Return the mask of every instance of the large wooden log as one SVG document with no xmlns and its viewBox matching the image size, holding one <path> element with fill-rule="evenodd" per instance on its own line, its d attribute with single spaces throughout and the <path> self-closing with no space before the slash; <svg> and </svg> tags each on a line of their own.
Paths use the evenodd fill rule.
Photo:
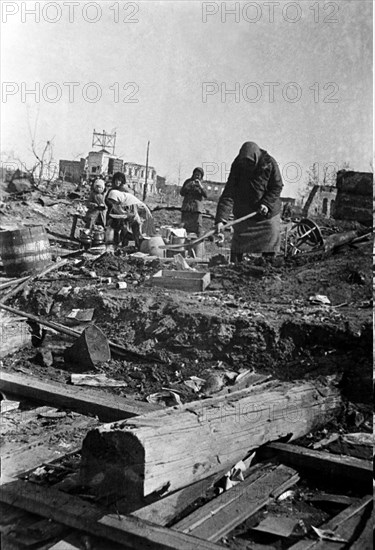
<svg viewBox="0 0 375 550">
<path fill-rule="evenodd" d="M 268 442 L 284 438 L 289 440 L 298 438 L 331 419 L 340 406 L 341 400 L 337 389 L 333 384 L 316 382 L 284 383 L 274 382 L 257 388 L 243 390 L 230 395 L 189 403 L 181 407 L 175 407 L 112 424 L 107 424 L 89 432 L 83 443 L 81 472 L 82 484 L 91 486 L 100 496 L 140 500 L 179 489 L 211 475 L 243 458 L 252 450 Z"/>
</svg>

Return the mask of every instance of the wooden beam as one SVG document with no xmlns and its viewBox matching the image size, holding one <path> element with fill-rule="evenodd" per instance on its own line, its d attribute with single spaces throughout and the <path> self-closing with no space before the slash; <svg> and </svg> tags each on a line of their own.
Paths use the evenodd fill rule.
<svg viewBox="0 0 375 550">
<path fill-rule="evenodd" d="M 367 520 L 366 524 L 361 534 L 351 546 L 351 550 L 373 550 L 373 543 L 374 531 L 373 516 L 371 515 Z"/>
<path fill-rule="evenodd" d="M 4 290 L 4 289 L 9 287 L 10 286 L 18 285 L 23 282 L 29 279 L 29 276 L 25 276 L 27 277 L 24 277 L 12 279 L 8 281 L 1 284 L 0 285 L 0 290 Z"/>
<path fill-rule="evenodd" d="M 258 468 L 243 482 L 204 505 L 182 520 L 173 525 L 173 529 L 188 533 L 204 539 L 216 542 L 266 505 L 272 500 L 294 485 L 299 479 L 298 474 L 290 468 L 280 465 L 276 466 L 267 464 L 262 468 Z"/>
<path fill-rule="evenodd" d="M 369 461 L 341 455 L 335 455 L 322 451 L 317 451 L 294 445 L 282 443 L 270 443 L 266 448 L 276 455 L 277 459 L 286 464 L 297 468 L 317 470 L 320 477 L 326 476 L 329 477 L 333 476 L 368 484 L 371 491 L 372 483 L 372 463 Z"/>
<path fill-rule="evenodd" d="M 0 501 L 47 518 L 72 528 L 125 545 L 135 550 L 143 550 L 147 548 L 155 550 L 218 550 L 222 547 L 210 542 L 147 522 L 128 516 L 102 516 L 102 512 L 96 507 L 80 498 L 69 495 L 53 489 L 21 481 L 16 481 L 2 486 L 0 493 Z"/>
<path fill-rule="evenodd" d="M 372 496 L 367 496 L 355 503 L 344 510 L 342 512 L 319 527 L 319 529 L 330 530 L 345 540 L 349 540 L 356 532 L 357 527 L 363 517 L 368 513 L 367 509 L 372 503 Z M 289 548 L 289 550 L 343 550 L 349 547 L 347 543 L 329 542 L 331 541 L 317 539 L 313 540 L 303 539 Z"/>
<path fill-rule="evenodd" d="M 57 460 L 68 454 L 75 452 L 79 452 L 81 448 L 79 441 L 83 439 L 85 433 L 91 428 L 99 422 L 95 419 L 90 417 L 81 416 L 83 417 L 76 418 L 74 423 L 70 425 L 65 423 L 56 426 L 55 431 L 46 433 L 41 437 L 30 437 L 28 443 L 20 445 L 19 442 L 2 446 L 1 453 L 1 477 L 3 482 L 26 472 L 34 469 L 41 465 Z M 69 438 L 65 437 L 69 429 Z"/>
<path fill-rule="evenodd" d="M 322 503 L 331 504 L 335 506 L 341 506 L 344 508 L 354 503 L 358 499 L 346 495 L 334 494 L 319 493 L 311 496 L 306 496 L 305 499 L 307 502 L 318 503 Z"/>
<path fill-rule="evenodd" d="M 57 407 L 70 409 L 85 414 L 90 414 L 97 415 L 102 421 L 112 421 L 131 417 L 149 412 L 159 410 L 158 406 L 131 399 L 114 396 L 99 390 L 88 390 L 80 387 L 72 386 L 50 381 L 43 381 L 34 377 L 23 374 L 18 375 L 0 371 L 0 391 L 11 394 L 24 397 L 38 402 L 42 402 Z"/>
<path fill-rule="evenodd" d="M 164 526 L 169 524 L 198 499 L 206 496 L 208 490 L 225 475 L 229 468 L 226 468 L 221 471 L 180 490 L 175 491 L 163 498 L 160 498 L 152 503 L 137 509 L 130 514 L 133 516 Z M 117 501 L 117 505 L 121 508 L 126 506 L 126 502 L 124 503 Z"/>
<path fill-rule="evenodd" d="M 227 464 L 233 464 L 247 456 L 253 450 L 268 442 L 282 438 L 296 439 L 332 419 L 340 406 L 340 394 L 335 386 L 319 382 L 287 383 L 274 382 L 267 385 L 244 390 L 225 396 L 189 403 L 179 407 L 173 407 L 126 421 L 100 427 L 89 432 L 83 443 L 81 472 L 83 485 L 89 485 L 100 494 L 112 494 L 120 498 L 131 494 L 141 501 L 144 497 L 170 492 L 189 485 L 221 470 Z"/>
</svg>

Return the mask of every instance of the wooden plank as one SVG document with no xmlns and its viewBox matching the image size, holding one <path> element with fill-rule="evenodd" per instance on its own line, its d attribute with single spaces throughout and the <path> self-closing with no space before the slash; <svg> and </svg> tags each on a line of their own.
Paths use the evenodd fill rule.
<svg viewBox="0 0 375 550">
<path fill-rule="evenodd" d="M 363 514 L 366 514 L 366 510 L 372 503 L 372 496 L 365 496 L 364 498 L 345 509 L 342 512 L 319 527 L 319 529 L 331 530 L 341 537 L 348 540 L 355 531 L 360 521 Z M 340 550 L 348 548 L 346 543 L 323 541 L 317 539 L 313 540 L 304 539 L 290 547 L 289 550 Z"/>
<path fill-rule="evenodd" d="M 338 437 L 335 441 L 331 441 L 327 446 L 328 450 L 336 454 L 346 455 L 367 460 L 372 460 L 373 452 L 373 434 L 363 433 L 353 433 L 349 434 L 344 434 Z"/>
<path fill-rule="evenodd" d="M 58 407 L 65 408 L 86 414 L 90 414 L 98 416 L 100 420 L 107 421 L 112 421 L 131 417 L 160 409 L 156 405 L 145 403 L 128 398 L 124 398 L 99 391 L 88 390 L 84 388 L 66 385 L 57 382 L 47 381 L 43 381 L 34 377 L 23 374 L 19 375 L 6 372 L 0 370 L 0 391 L 1 391 Z"/>
<path fill-rule="evenodd" d="M 228 469 L 223 470 L 180 490 L 175 491 L 163 498 L 161 498 L 150 504 L 136 510 L 131 513 L 133 516 L 164 526 L 169 524 L 193 503 L 200 498 L 204 497 L 209 488 L 213 486 L 216 482 L 224 476 Z M 123 503 L 119 504 L 121 510 L 122 504 Z"/>
<path fill-rule="evenodd" d="M 19 278 L 11 279 L 1 284 L 0 285 L 0 290 L 3 290 L 8 287 L 11 286 L 17 285 L 29 279 L 29 276 Z"/>
<path fill-rule="evenodd" d="M 102 516 L 101 510 L 79 498 L 62 493 L 53 489 L 40 486 L 21 481 L 16 481 L 5 485 L 0 492 L 0 501 L 35 513 L 72 528 L 125 545 L 130 548 L 137 550 L 144 550 L 148 548 L 155 550 L 218 550 L 222 547 L 210 542 L 147 522 L 128 516 Z"/>
<path fill-rule="evenodd" d="M 361 534 L 351 546 L 351 550 L 373 550 L 374 528 L 373 516 L 371 514 L 367 521 L 365 526 Z"/>
<path fill-rule="evenodd" d="M 8 480 L 28 471 L 36 468 L 42 464 L 46 464 L 56 460 L 68 454 L 80 451 L 81 447 L 81 441 L 85 433 L 97 423 L 95 419 L 88 417 L 83 417 L 75 420 L 73 424 L 63 425 L 52 431 L 48 432 L 42 437 L 33 438 L 27 443 L 23 445 L 16 443 L 6 445 L 4 449 L 2 447 L 1 466 L 1 475 L 2 481 Z"/>
<path fill-rule="evenodd" d="M 141 501 L 144 497 L 178 490 L 219 471 L 227 464 L 232 465 L 255 449 L 270 441 L 286 437 L 294 439 L 302 436 L 334 416 L 340 405 L 340 396 L 336 386 L 315 382 L 287 383 L 275 382 L 224 396 L 212 398 L 166 409 L 127 421 L 102 426 L 89 432 L 83 443 L 82 454 L 82 481 L 84 485 L 89 485 L 100 494 L 111 494 L 119 498 L 133 494 Z"/>
<path fill-rule="evenodd" d="M 282 443 L 272 443 L 267 445 L 267 449 L 275 453 L 278 459 L 284 463 L 297 468 L 317 470 L 321 477 L 326 476 L 331 476 L 340 477 L 357 482 L 368 484 L 370 491 L 372 486 L 372 464 L 370 461 L 339 455 L 333 455 L 327 452 L 321 451 L 317 451 L 294 445 Z"/>
<path fill-rule="evenodd" d="M 250 517 L 283 492 L 295 484 L 299 478 L 298 474 L 293 470 L 282 465 L 277 466 L 267 465 L 264 469 L 256 470 L 254 474 L 249 476 L 246 481 L 237 485 L 197 510 L 173 526 L 173 529 L 192 534 L 203 539 L 216 542 L 244 521 Z"/>
<path fill-rule="evenodd" d="M 305 499 L 307 502 L 332 504 L 332 505 L 345 507 L 349 506 L 354 503 L 358 499 L 344 495 L 328 494 L 322 493 L 316 495 L 310 496 L 306 496 Z"/>
</svg>

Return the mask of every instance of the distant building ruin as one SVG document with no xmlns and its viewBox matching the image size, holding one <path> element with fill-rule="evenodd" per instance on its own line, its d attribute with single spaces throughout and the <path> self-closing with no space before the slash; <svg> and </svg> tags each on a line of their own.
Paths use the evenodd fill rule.
<svg viewBox="0 0 375 550">
<path fill-rule="evenodd" d="M 349 221 L 356 221 L 362 224 L 367 225 L 372 224 L 373 192 L 373 174 L 368 172 L 359 172 L 342 170 L 337 173 L 335 186 L 321 185 L 315 185 L 312 189 L 306 202 L 303 207 L 303 217 L 320 216 Z"/>
<path fill-rule="evenodd" d="M 334 212 L 337 190 L 336 186 L 322 185 L 314 185 L 310 192 L 310 193 L 303 208 L 303 216 L 306 217 L 316 216 L 329 218 L 333 216 Z"/>
<path fill-rule="evenodd" d="M 125 174 L 127 183 L 134 193 L 139 195 L 143 195 L 144 188 L 146 176 L 146 166 L 135 163 L 129 162 L 125 162 L 123 170 Z M 157 176 L 155 168 L 151 166 L 148 167 L 147 184 L 147 195 L 153 195 L 157 193 Z"/>
<path fill-rule="evenodd" d="M 337 179 L 336 183 L 337 193 L 334 214 L 335 219 L 354 221 L 358 222 L 364 225 L 371 226 L 373 222 L 373 174 L 369 172 L 358 172 L 341 170 L 337 174 Z"/>
<path fill-rule="evenodd" d="M 85 173 L 86 159 L 82 158 L 81 157 L 80 161 L 70 160 L 59 160 L 59 177 L 64 181 L 75 183 L 79 183 L 84 176 L 85 178 Z"/>
</svg>

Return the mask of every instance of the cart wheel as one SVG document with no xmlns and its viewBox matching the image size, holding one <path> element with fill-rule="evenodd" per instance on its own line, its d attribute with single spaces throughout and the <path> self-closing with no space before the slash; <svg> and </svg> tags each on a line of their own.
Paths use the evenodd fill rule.
<svg viewBox="0 0 375 550">
<path fill-rule="evenodd" d="M 309 249 L 316 249 L 324 244 L 323 238 L 320 229 L 316 223 L 309 219 L 305 218 L 296 223 L 291 229 L 288 236 L 287 251 L 286 256 L 292 256 L 306 251 Z"/>
</svg>

